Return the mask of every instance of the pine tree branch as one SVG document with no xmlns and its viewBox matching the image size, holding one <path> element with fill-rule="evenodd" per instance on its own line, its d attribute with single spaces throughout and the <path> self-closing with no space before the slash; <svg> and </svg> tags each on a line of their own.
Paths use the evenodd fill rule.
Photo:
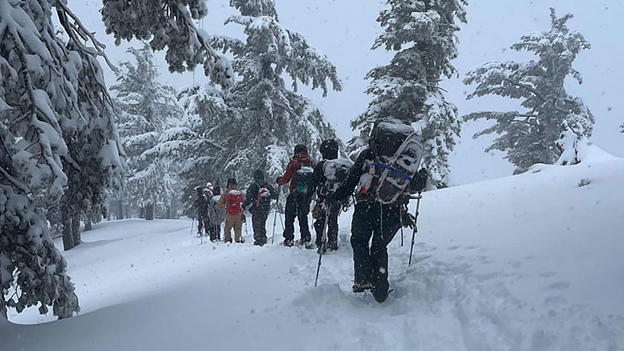
<svg viewBox="0 0 624 351">
<path fill-rule="evenodd" d="M 504 78 L 503 80 L 511 84 L 524 89 L 532 93 L 538 98 L 543 101 L 547 101 L 547 99 L 546 99 L 534 89 L 531 87 L 527 85 L 516 82 L 508 78 Z"/>
</svg>

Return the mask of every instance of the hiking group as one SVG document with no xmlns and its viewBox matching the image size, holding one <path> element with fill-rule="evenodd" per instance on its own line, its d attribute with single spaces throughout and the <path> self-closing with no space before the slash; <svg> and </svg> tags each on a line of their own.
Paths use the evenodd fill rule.
<svg viewBox="0 0 624 351">
<path fill-rule="evenodd" d="M 339 143 L 332 139 L 324 140 L 318 148 L 323 160 L 315 164 L 305 145 L 297 145 L 283 175 L 275 179 L 278 189 L 268 183 L 262 170 L 254 170 L 253 180 L 244 195 L 237 187 L 236 178 L 228 179 L 226 190 L 221 195 L 218 188 L 209 183 L 204 187 L 197 187 L 195 205 L 198 217 L 198 235 L 202 235 L 202 228 L 213 242 L 220 240 L 220 225 L 225 221 L 224 242 L 232 242 L 231 231 L 235 232 L 234 239 L 237 244 L 243 242 L 241 231 L 245 217 L 243 212 L 248 211 L 252 217 L 254 245 L 262 246 L 267 243 L 266 223 L 271 209 L 271 200 L 278 200 L 282 185 L 289 185 L 284 212 L 285 219 L 282 244 L 289 247 L 296 244 L 309 249 L 318 248 L 320 266 L 323 253 L 338 250 L 338 216 L 354 202 L 355 208 L 351 225 L 351 242 L 354 264 L 354 279 L 353 292 L 359 293 L 369 289 L 378 302 L 385 301 L 389 291 L 387 246 L 402 227 L 410 227 L 415 231 L 415 220 L 419 213 L 409 214 L 408 204 L 413 194 L 419 194 L 426 188 L 428 173 L 420 168 L 423 147 L 421 139 L 410 126 L 393 119 L 384 119 L 375 123 L 370 134 L 368 145 L 354 161 L 339 158 Z M 312 215 L 316 239 L 313 244 L 308 219 L 313 201 Z M 295 220 L 299 222 L 300 240 L 295 242 Z"/>
</svg>

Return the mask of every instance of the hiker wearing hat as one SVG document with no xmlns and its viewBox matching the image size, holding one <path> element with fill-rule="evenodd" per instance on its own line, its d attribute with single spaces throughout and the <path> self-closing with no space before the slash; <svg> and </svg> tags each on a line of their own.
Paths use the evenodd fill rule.
<svg viewBox="0 0 624 351">
<path fill-rule="evenodd" d="M 220 211 L 225 205 L 226 209 L 224 241 L 227 243 L 232 242 L 231 231 L 233 227 L 235 234 L 235 243 L 242 243 L 242 238 L 241 234 L 242 230 L 242 207 L 241 205 L 245 198 L 244 194 L 237 189 L 237 180 L 231 177 L 227 182 L 227 189 L 221 196 L 215 208 Z"/>
<path fill-rule="evenodd" d="M 288 246 L 293 246 L 294 242 L 294 222 L 297 217 L 300 228 L 301 236 L 300 245 L 309 247 L 311 243 L 311 235 L 308 223 L 308 215 L 310 211 L 311 198 L 314 191 L 312 182 L 313 178 L 314 166 L 312 160 L 308 154 L 306 146 L 300 144 L 295 146 L 294 154 L 287 166 L 285 174 L 277 179 L 277 183 L 281 186 L 290 183 L 290 193 L 287 198 L 285 212 L 285 228 L 283 234 L 284 240 L 283 245 Z"/>
<path fill-rule="evenodd" d="M 243 208 L 251 213 L 252 217 L 252 223 L 254 235 L 254 245 L 261 246 L 265 245 L 267 243 L 266 224 L 270 210 L 270 203 L 272 199 L 277 199 L 278 193 L 274 188 L 265 181 L 264 172 L 258 168 L 253 174 L 253 181 L 248 188 L 245 199 L 243 203 Z"/>
</svg>

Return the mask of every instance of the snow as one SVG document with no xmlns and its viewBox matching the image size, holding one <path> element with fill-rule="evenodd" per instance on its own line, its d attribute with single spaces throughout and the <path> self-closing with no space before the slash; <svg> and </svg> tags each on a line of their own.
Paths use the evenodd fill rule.
<svg viewBox="0 0 624 351">
<path fill-rule="evenodd" d="M 572 166 L 549 166 L 532 173 L 425 193 L 420 205 L 419 227 L 412 266 L 407 266 L 411 230 L 404 230 L 406 246 L 400 247 L 400 232 L 389 247 L 391 293 L 386 304 L 377 304 L 370 294 L 352 294 L 350 290 L 353 271 L 348 236 L 351 212 L 341 214 L 340 249 L 323 257 L 318 288 L 313 288 L 317 259 L 315 251 L 271 245 L 263 246 L 203 243 L 193 235 L 190 220 L 128 220 L 102 223 L 83 235 L 84 244 L 64 254 L 81 302 L 82 312 L 72 319 L 30 326 L 0 324 L 1 350 L 247 350 L 255 348 L 282 350 L 624 350 L 624 267 L 620 261 L 624 246 L 620 233 L 623 226 L 624 158 L 598 162 L 585 162 Z M 52 320 L 30 311 L 10 318 L 14 322 L 27 324 Z M 272 213 L 267 226 L 270 237 L 274 218 Z"/>
</svg>

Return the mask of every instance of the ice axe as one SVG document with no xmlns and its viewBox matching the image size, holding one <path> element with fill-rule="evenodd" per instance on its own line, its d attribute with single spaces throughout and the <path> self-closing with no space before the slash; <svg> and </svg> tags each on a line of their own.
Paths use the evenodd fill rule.
<svg viewBox="0 0 624 351">
<path fill-rule="evenodd" d="M 419 213 L 419 209 L 420 201 L 422 198 L 421 192 L 419 192 L 416 198 L 417 200 L 417 204 L 414 221 L 414 226 L 412 235 L 411 246 L 408 264 L 408 268 L 411 265 L 413 250 L 415 242 L 415 238 L 417 231 L 417 221 Z"/>
</svg>

